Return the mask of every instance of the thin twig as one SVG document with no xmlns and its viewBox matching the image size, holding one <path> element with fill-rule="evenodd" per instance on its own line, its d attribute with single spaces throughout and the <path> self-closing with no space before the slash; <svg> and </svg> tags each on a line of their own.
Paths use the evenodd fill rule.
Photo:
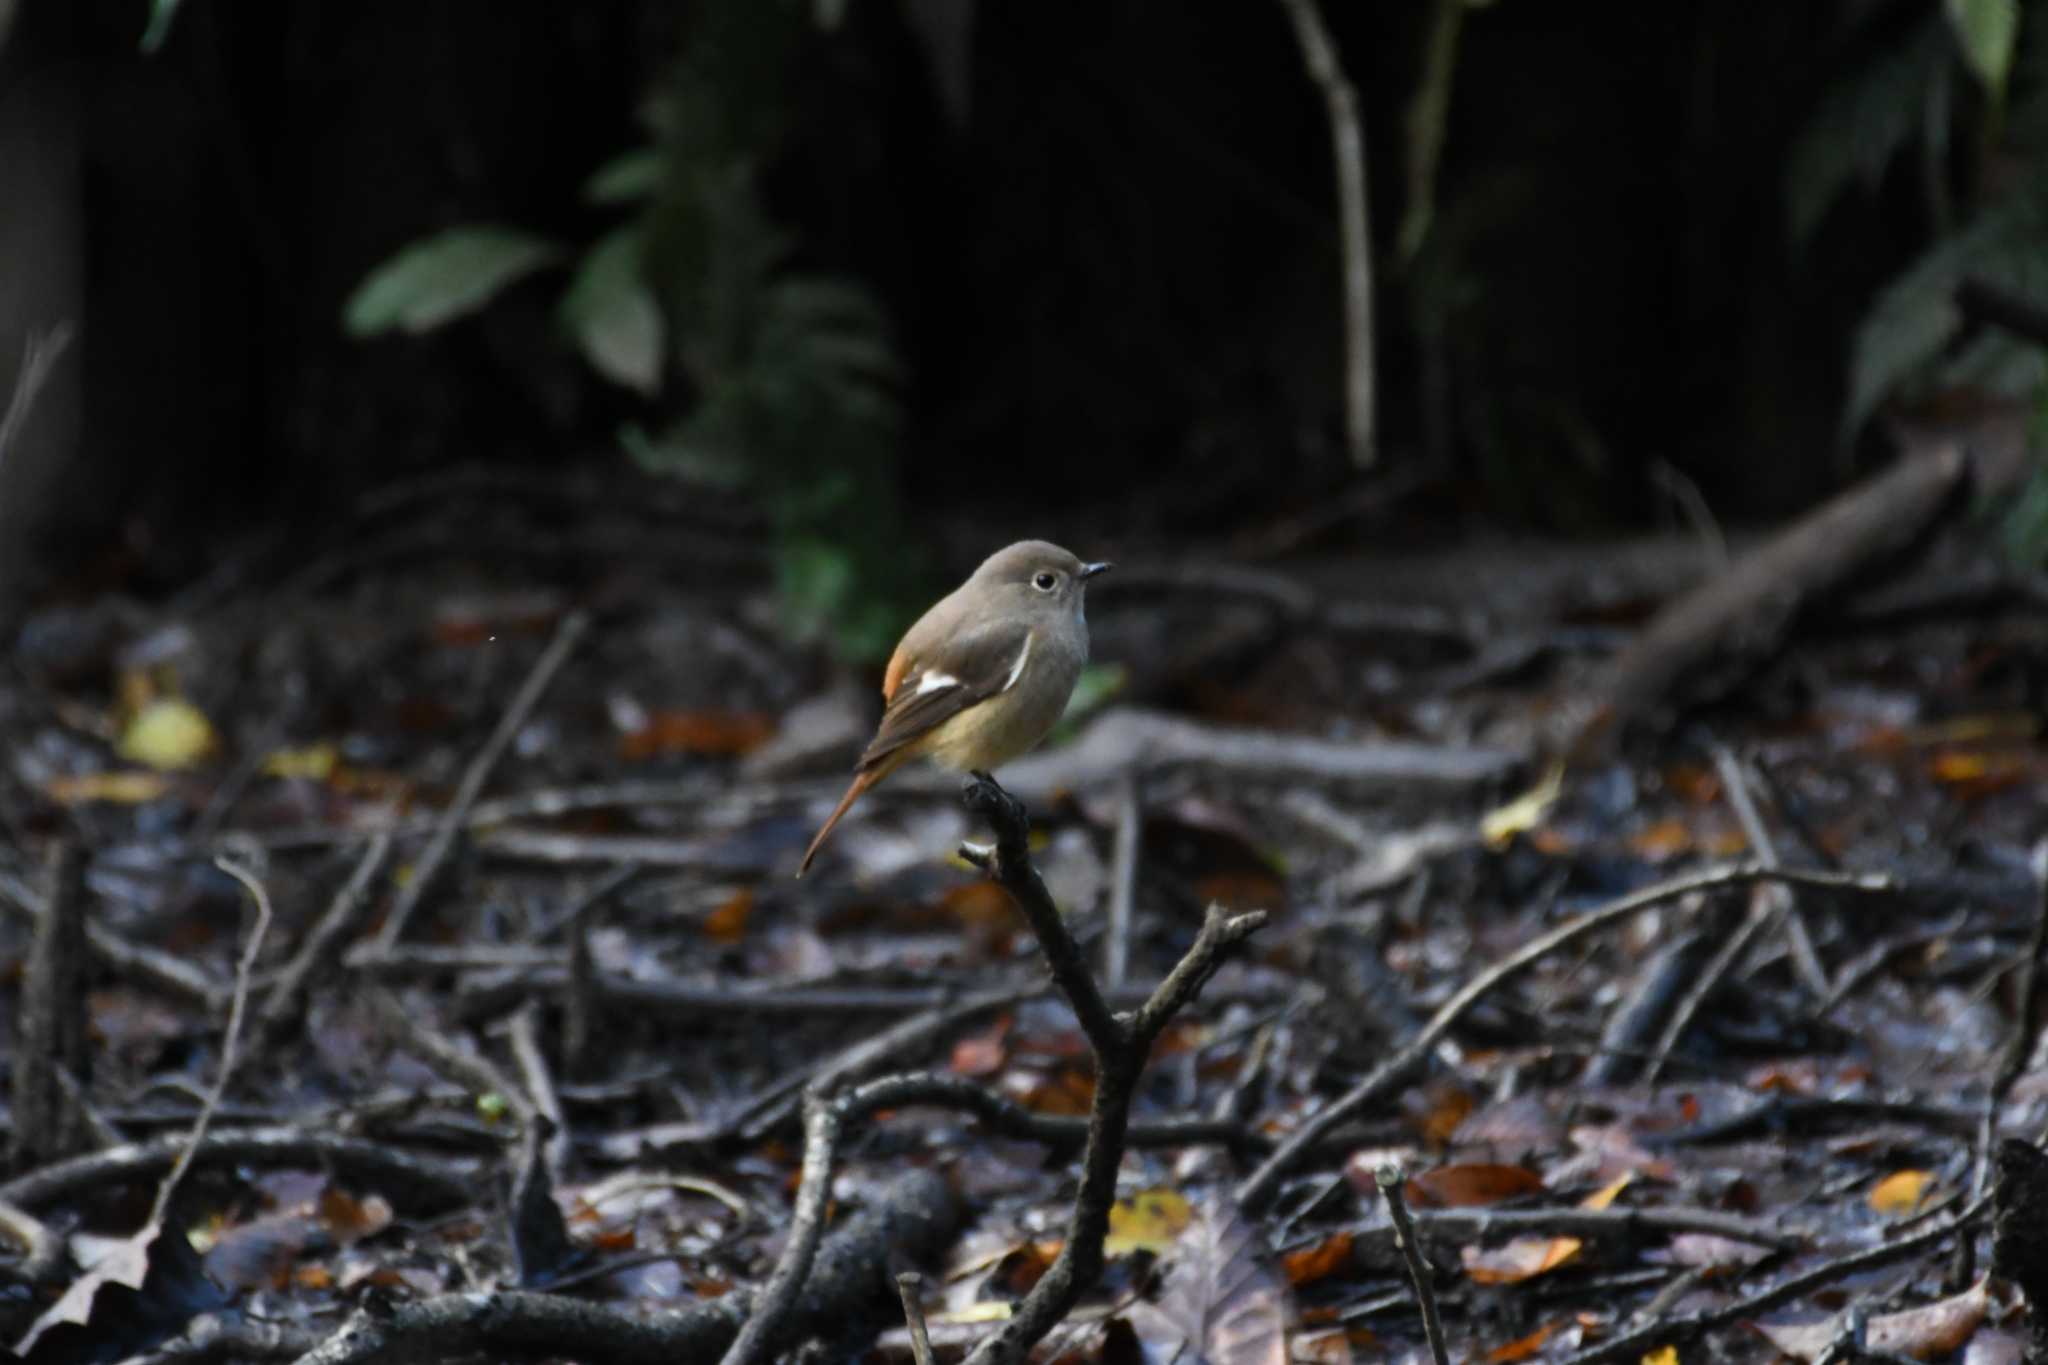
<svg viewBox="0 0 2048 1365">
<path fill-rule="evenodd" d="M 1386 1203 L 1398 1246 L 1403 1256 L 1420 1308 L 1426 1337 L 1436 1365 L 1448 1365 L 1449 1360 L 1443 1327 L 1431 1280 L 1431 1272 L 1420 1250 L 1404 1196 L 1405 1175 L 1399 1165 L 1391 1162 L 1379 1165 L 1375 1172 L 1375 1181 Z"/>
<path fill-rule="evenodd" d="M 441 816 L 410 877 L 400 891 L 376 939 L 377 946 L 388 949 L 399 941 L 464 829 L 468 815 L 502 757 L 589 626 L 590 613 L 577 610 L 567 614 L 488 739 L 466 767 L 453 799 Z"/>
<path fill-rule="evenodd" d="M 1385 1096 L 1428 1056 L 1439 1040 L 1487 993 L 1543 958 L 1583 936 L 1643 910 L 1692 895 L 1769 881 L 1870 894 L 1895 894 L 1898 887 L 1889 879 L 1881 876 L 1764 868 L 1755 864 L 1740 864 L 1658 883 L 1586 913 L 1542 935 L 1477 974 L 1447 1000 L 1413 1037 L 1350 1091 L 1308 1118 L 1237 1188 L 1237 1201 L 1251 1209 L 1262 1205 L 1276 1190 L 1281 1177 L 1336 1126 L 1361 1108 Z"/>
<path fill-rule="evenodd" d="M 1977 1199 L 1953 1218 L 1907 1238 L 1837 1259 L 1757 1293 L 1719 1307 L 1678 1318 L 1652 1322 L 1567 1359 L 1562 1365 L 1607 1365 L 1611 1362 L 1636 1361 L 1645 1353 L 1664 1346 L 1683 1346 L 1709 1332 L 1759 1316 L 1813 1290 L 1910 1257 L 1970 1228 L 1991 1206 L 1990 1195 Z"/>
<path fill-rule="evenodd" d="M 1372 277 L 1366 147 L 1356 91 L 1344 71 L 1315 0 L 1279 0 L 1291 21 L 1307 72 L 1322 93 L 1331 134 L 1340 219 L 1345 310 L 1346 428 L 1350 453 L 1356 467 L 1369 467 L 1376 461 L 1376 433 Z"/>
<path fill-rule="evenodd" d="M 16 441 L 25 427 L 34 403 L 73 336 L 74 328 L 70 322 L 61 322 L 45 333 L 29 335 L 7 409 L 0 417 L 0 469 L 4 467 Z"/>
<path fill-rule="evenodd" d="M 254 869 L 224 852 L 213 860 L 218 869 L 242 884 L 254 902 L 256 917 L 237 964 L 219 1068 L 179 1155 L 159 1187 L 149 1221 L 153 1225 L 164 1217 L 178 1186 L 193 1161 L 237 1064 L 252 974 L 273 917 L 269 893 Z"/>
<path fill-rule="evenodd" d="M 1136 772 L 1128 774 L 1118 783 L 1116 802 L 1117 819 L 1112 865 L 1107 930 L 1103 946 L 1103 983 L 1112 989 L 1123 984 L 1128 972 L 1132 923 L 1142 830 L 1142 812 Z"/>
<path fill-rule="evenodd" d="M 509 1031 L 510 1044 L 523 1084 L 536 1112 L 549 1122 L 548 1135 L 544 1145 L 544 1157 L 550 1182 L 556 1188 L 562 1184 L 566 1170 L 569 1141 L 564 1112 L 540 1043 L 538 1032 L 539 1003 L 530 1001 L 511 1016 Z"/>
<path fill-rule="evenodd" d="M 479 1096 L 497 1096 L 519 1118 L 522 1128 L 530 1126 L 538 1112 L 532 1099 L 486 1056 L 465 1048 L 427 1023 L 417 1012 L 406 1009 L 393 993 L 380 987 L 369 991 L 369 999 L 377 1011 L 398 1036 L 403 1046 L 444 1078 L 467 1086 Z"/>
<path fill-rule="evenodd" d="M 370 840 L 350 875 L 279 974 L 257 1018 L 260 1034 L 273 1034 L 298 1015 L 301 998 L 314 974 L 332 963 L 342 940 L 350 933 L 361 910 L 367 904 L 369 890 L 389 854 L 393 842 L 389 834 L 379 834 Z"/>
<path fill-rule="evenodd" d="M 87 918 L 84 927 L 86 946 L 95 958 L 119 976 L 141 982 L 212 1014 L 226 1006 L 230 989 L 195 963 L 121 935 L 94 918 Z M 0 902 L 31 922 L 41 914 L 42 897 L 15 874 L 0 871 Z"/>
<path fill-rule="evenodd" d="M 934 1355 L 920 1299 L 923 1277 L 914 1271 L 907 1271 L 898 1275 L 896 1279 L 910 1336 L 914 1365 L 934 1365 Z"/>
<path fill-rule="evenodd" d="M 1781 854 L 1755 803 L 1742 761 L 1726 746 L 1716 746 L 1713 759 L 1724 790 L 1757 859 L 1768 867 L 1782 866 Z M 1774 885 L 1765 891 L 1785 915 L 1792 961 L 1804 984 L 1816 999 L 1826 998 L 1830 988 L 1829 976 L 1821 963 L 1799 908 L 1789 888 Z"/>
</svg>

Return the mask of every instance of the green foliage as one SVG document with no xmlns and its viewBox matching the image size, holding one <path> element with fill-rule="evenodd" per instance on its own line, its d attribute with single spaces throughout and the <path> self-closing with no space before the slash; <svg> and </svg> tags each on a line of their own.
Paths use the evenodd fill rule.
<svg viewBox="0 0 2048 1365">
<path fill-rule="evenodd" d="M 2003 521 L 2004 548 L 2008 559 L 2014 566 L 2024 571 L 2037 572 L 2048 562 L 2048 461 L 2037 460 L 2028 480 L 2005 514 Z M 2037 452 L 2048 447 L 2048 393 L 2036 405 L 2029 431 L 2029 446 Z"/>
<path fill-rule="evenodd" d="M 168 36 L 181 0 L 151 0 L 149 15 L 140 45 L 143 53 L 152 54 L 160 51 Z"/>
<path fill-rule="evenodd" d="M 584 254 L 560 303 L 559 320 L 593 369 L 602 376 L 651 398 L 659 392 L 664 372 L 666 324 L 658 305 L 643 281 L 644 231 L 638 223 L 629 223 L 606 234 Z"/>
<path fill-rule="evenodd" d="M 395 329 L 417 334 L 482 308 L 505 287 L 557 259 L 560 251 L 550 242 L 517 229 L 495 226 L 457 227 L 408 246 L 367 275 L 344 306 L 343 325 L 351 336 L 367 337 Z"/>
<path fill-rule="evenodd" d="M 1939 17 L 1931 13 L 1894 46 L 1882 52 L 1866 65 L 1848 72 L 1827 89 L 1810 120 L 1793 144 L 1786 168 L 1784 190 L 1790 240 L 1803 247 L 1826 214 L 1853 182 L 1873 189 L 1888 166 L 1921 127 L 1927 114 L 1929 90 L 1951 60 L 1951 44 Z"/>
<path fill-rule="evenodd" d="M 754 495 L 774 522 L 777 579 L 787 627 L 801 638 L 829 637 L 849 656 L 885 655 L 903 621 L 918 566 L 905 547 L 894 477 L 901 427 L 898 366 L 886 319 L 869 293 L 855 282 L 793 267 L 795 241 L 769 215 L 759 189 L 760 171 L 773 163 L 790 128 L 799 44 L 809 33 L 805 6 L 796 0 L 712 0 L 696 8 L 685 51 L 644 105 L 650 142 L 608 160 L 582 186 L 585 202 L 626 215 L 579 254 L 557 309 L 558 323 L 595 374 L 658 405 L 620 433 L 626 452 L 649 469 Z M 348 304 L 344 324 L 355 335 L 430 328 L 481 306 L 504 285 L 557 258 L 548 243 L 505 228 L 459 229 L 409 247 L 366 278 Z"/>
<path fill-rule="evenodd" d="M 2020 23 L 2019 0 L 1945 0 L 1945 9 L 1966 64 L 1982 84 L 1995 105 L 2003 101 L 2015 54 Z"/>
</svg>

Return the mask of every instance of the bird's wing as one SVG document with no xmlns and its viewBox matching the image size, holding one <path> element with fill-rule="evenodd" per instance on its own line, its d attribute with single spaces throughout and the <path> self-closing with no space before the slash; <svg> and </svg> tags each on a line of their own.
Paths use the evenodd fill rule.
<svg viewBox="0 0 2048 1365">
<path fill-rule="evenodd" d="M 912 659 L 900 650 L 889 671 L 897 676 L 876 735 L 861 757 L 858 767 L 863 771 L 879 766 L 962 711 L 1012 687 L 1020 677 L 1033 640 L 1032 626 L 1017 619 L 989 621 L 951 637 L 930 658 Z"/>
</svg>

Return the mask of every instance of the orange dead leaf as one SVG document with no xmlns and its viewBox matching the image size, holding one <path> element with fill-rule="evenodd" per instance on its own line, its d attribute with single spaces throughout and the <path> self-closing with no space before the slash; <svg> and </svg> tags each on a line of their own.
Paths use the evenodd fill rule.
<svg viewBox="0 0 2048 1365">
<path fill-rule="evenodd" d="M 1675 1346 L 1667 1345 L 1644 1354 L 1639 1365 L 1679 1365 L 1679 1357 Z"/>
<path fill-rule="evenodd" d="M 1667 818 L 1656 822 L 1636 832 L 1629 840 L 1630 847 L 1639 856 L 1650 862 L 1660 862 L 1683 855 L 1692 849 L 1694 841 L 1691 827 L 1676 818 Z"/>
<path fill-rule="evenodd" d="M 1695 764 L 1677 764 L 1665 770 L 1663 775 L 1666 787 L 1689 804 L 1697 806 L 1711 806 L 1720 802 L 1722 790 L 1718 774 L 1711 768 Z"/>
<path fill-rule="evenodd" d="M 729 945 L 742 941 L 755 901 L 754 891 L 749 887 L 742 887 L 704 918 L 701 926 L 705 935 L 717 943 Z"/>
<path fill-rule="evenodd" d="M 1570 1262 L 1584 1245 L 1581 1239 L 1570 1237 L 1530 1237 L 1515 1239 L 1493 1250 L 1469 1245 L 1460 1251 L 1467 1274 L 1473 1281 L 1483 1284 L 1515 1284 L 1535 1277 Z"/>
<path fill-rule="evenodd" d="M 662 710 L 651 713 L 644 727 L 623 736 L 620 742 L 621 756 L 630 761 L 682 755 L 706 755 L 729 756 L 746 754 L 772 737 L 775 727 L 774 719 L 765 713 L 722 710 L 682 711 Z"/>
<path fill-rule="evenodd" d="M 1440 1167 L 1415 1174 L 1408 1180 L 1408 1190 L 1417 1203 L 1446 1207 L 1468 1207 L 1488 1204 L 1543 1189 L 1543 1181 L 1537 1173 L 1522 1166 L 1482 1163 L 1469 1163 Z"/>
<path fill-rule="evenodd" d="M 1935 781 L 1951 788 L 1958 797 L 1967 798 L 1981 797 L 2017 784 L 2029 775 L 2031 765 L 2027 752 L 2011 750 L 1944 750 L 1935 755 L 1929 765 L 1930 775 Z"/>
<path fill-rule="evenodd" d="M 1449 1144 L 1459 1127 L 1472 1112 L 1475 1103 L 1471 1093 L 1453 1086 L 1435 1088 L 1429 1096 L 1428 1108 L 1421 1125 L 1423 1139 L 1432 1146 L 1441 1147 Z"/>
<path fill-rule="evenodd" d="M 1297 1287 L 1322 1279 L 1346 1269 L 1350 1264 L 1353 1248 L 1353 1235 L 1347 1230 L 1282 1256 L 1282 1268 L 1289 1282 Z"/>
<path fill-rule="evenodd" d="M 1487 1353 L 1484 1359 L 1492 1365 L 1506 1365 L 1526 1359 L 1541 1349 L 1557 1329 L 1558 1323 L 1546 1323 L 1523 1337 L 1495 1348 Z"/>
<path fill-rule="evenodd" d="M 1868 1194 L 1868 1203 L 1875 1212 L 1888 1217 L 1906 1217 L 1917 1213 L 1923 1205 L 1934 1180 L 1934 1172 L 1915 1169 L 1902 1169 L 1884 1178 Z"/>
<path fill-rule="evenodd" d="M 1613 1180 L 1609 1184 L 1594 1192 L 1581 1201 L 1581 1207 L 1590 1210 L 1603 1210 L 1611 1206 L 1620 1193 L 1634 1180 L 1636 1174 L 1629 1170 Z"/>
<path fill-rule="evenodd" d="M 1006 1041 L 1014 1021 L 1009 1014 L 1001 1014 L 985 1030 L 957 1039 L 950 1056 L 950 1069 L 963 1076 L 982 1077 L 993 1075 L 1001 1070 L 1008 1057 Z"/>
<path fill-rule="evenodd" d="M 942 896 L 941 903 L 946 912 L 957 917 L 967 925 L 1006 928 L 1014 924 L 1016 912 L 1008 893 L 991 880 L 981 879 L 949 888 Z"/>
<path fill-rule="evenodd" d="M 322 1192 L 318 1201 L 318 1212 L 320 1221 L 337 1242 L 345 1246 L 382 1231 L 390 1225 L 394 1217 L 392 1205 L 383 1196 L 374 1194 L 359 1200 L 346 1191 L 329 1184 Z"/>
</svg>

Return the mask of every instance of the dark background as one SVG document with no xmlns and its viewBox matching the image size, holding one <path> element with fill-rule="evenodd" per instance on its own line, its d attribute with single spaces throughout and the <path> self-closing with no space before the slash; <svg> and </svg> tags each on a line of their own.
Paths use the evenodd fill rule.
<svg viewBox="0 0 2048 1365">
<path fill-rule="evenodd" d="M 619 424 L 689 406 L 687 391 L 650 403 L 593 379 L 552 323 L 559 280 L 523 280 L 481 314 L 420 337 L 347 338 L 342 304 L 372 267 L 437 228 L 482 220 L 585 241 L 609 220 L 577 195 L 591 171 L 639 137 L 635 111 L 700 28 L 706 6 L 188 0 L 156 54 L 140 51 L 146 5 L 23 0 L 0 65 L 0 127 L 49 129 L 15 143 L 9 216 L 41 225 L 40 247 L 11 249 L 0 375 L 12 369 L 26 330 L 74 315 L 80 339 L 39 423 L 77 450 L 14 495 L 13 553 L 31 594 L 110 574 L 147 587 L 180 583 L 250 524 L 317 525 L 343 500 L 395 478 L 474 461 L 551 467 L 619 461 Z M 915 515 L 1004 501 L 1023 514 L 1085 504 L 1136 533 L 1199 535 L 1316 504 L 1357 477 L 1342 449 L 1340 276 L 1328 126 L 1284 13 L 1272 0 L 1059 0 L 973 5 L 964 63 L 936 58 L 912 4 L 851 0 L 836 28 L 809 25 L 789 83 L 788 132 L 760 171 L 769 210 L 796 243 L 795 263 L 862 281 L 883 305 L 902 361 L 905 424 L 887 493 Z M 1502 3 L 1465 14 L 1428 238 L 1407 264 L 1393 246 L 1408 196 L 1406 130 L 1432 11 L 1428 4 L 1326 4 L 1327 20 L 1362 99 L 1371 167 L 1383 469 L 1426 488 L 1399 526 L 1420 537 L 1479 523 L 1574 534 L 1625 532 L 1667 517 L 1664 467 L 1691 478 L 1718 517 L 1775 519 L 1807 505 L 1883 454 L 1883 441 L 1839 423 L 1853 337 L 1877 293 L 1937 239 L 1925 163 L 1968 213 L 1986 181 L 1982 104 L 1959 62 L 1946 76 L 1947 147 L 1908 147 L 1843 194 L 1803 245 L 1787 233 L 1789 149 L 1818 106 L 1938 4 Z"/>
</svg>

